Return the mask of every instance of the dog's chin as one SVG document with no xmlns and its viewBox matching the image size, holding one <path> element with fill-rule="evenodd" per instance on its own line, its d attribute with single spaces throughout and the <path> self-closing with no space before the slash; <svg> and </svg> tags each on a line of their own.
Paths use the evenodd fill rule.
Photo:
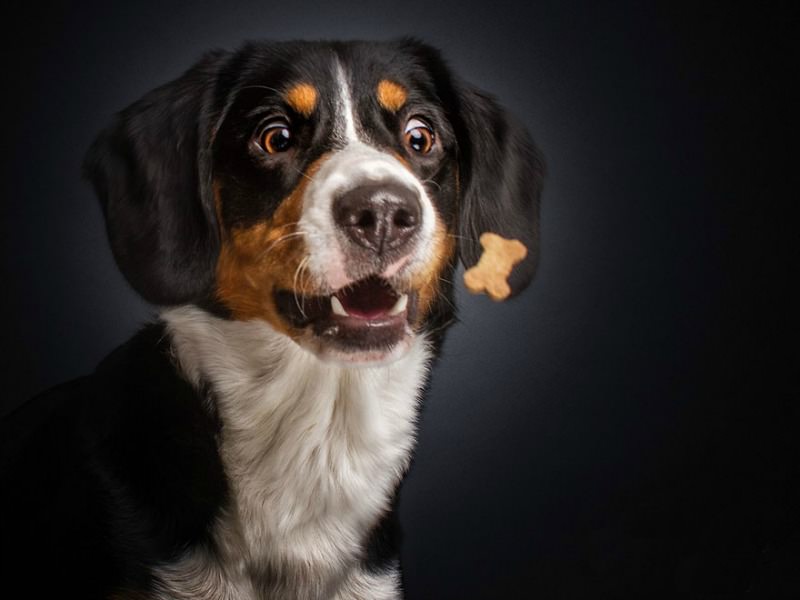
<svg viewBox="0 0 800 600">
<path fill-rule="evenodd" d="M 412 346 L 414 335 L 410 334 L 392 347 L 369 350 L 345 349 L 327 344 L 326 342 L 315 337 L 309 339 L 303 338 L 297 340 L 303 348 L 313 353 L 321 361 L 334 365 L 350 367 L 372 367 L 390 364 L 405 356 Z"/>
<path fill-rule="evenodd" d="M 301 295 L 289 290 L 279 290 L 275 292 L 275 304 L 281 317 L 293 330 L 302 332 L 295 341 L 324 361 L 347 366 L 373 366 L 393 362 L 406 354 L 411 347 L 416 334 L 412 326 L 417 314 L 418 294 L 414 291 L 399 291 L 381 277 L 371 276 L 356 282 L 329 295 Z"/>
</svg>

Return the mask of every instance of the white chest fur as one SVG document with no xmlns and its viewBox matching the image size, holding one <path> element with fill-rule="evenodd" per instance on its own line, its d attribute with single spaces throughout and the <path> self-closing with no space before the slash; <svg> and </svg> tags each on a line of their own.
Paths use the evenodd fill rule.
<svg viewBox="0 0 800 600">
<path fill-rule="evenodd" d="M 414 439 L 418 397 L 426 376 L 430 354 L 425 341 L 419 337 L 406 355 L 391 364 L 372 367 L 348 367 L 326 364 L 265 324 L 224 321 L 192 306 L 163 312 L 181 367 L 192 383 L 206 382 L 212 385 L 222 423 L 220 444 L 223 463 L 231 485 L 232 503 L 218 520 L 215 534 L 221 551 L 217 557 L 192 555 L 182 570 L 179 564 L 164 573 L 165 587 L 178 597 L 177 585 L 192 579 L 191 597 L 243 598 L 264 596 L 323 597 L 353 567 L 366 534 L 387 507 L 391 493 L 407 466 Z M 259 573 L 270 572 L 269 581 L 259 581 Z"/>
</svg>

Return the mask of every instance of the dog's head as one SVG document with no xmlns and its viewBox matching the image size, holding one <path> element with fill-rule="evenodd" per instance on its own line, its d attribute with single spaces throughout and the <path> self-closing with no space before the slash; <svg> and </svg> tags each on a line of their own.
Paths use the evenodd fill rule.
<svg viewBox="0 0 800 600">
<path fill-rule="evenodd" d="M 543 165 L 528 135 L 488 96 L 453 76 L 435 49 L 411 39 L 388 43 L 253 43 L 235 53 L 211 52 L 180 78 L 155 90 L 120 113 L 112 126 L 99 136 L 86 158 L 86 172 L 101 199 L 114 256 L 127 280 L 146 300 L 161 305 L 195 303 L 231 319 L 263 321 L 323 357 L 346 362 L 384 361 L 401 355 L 416 335 L 439 330 L 452 319 L 452 280 L 458 256 L 469 267 L 480 257 L 479 235 L 486 230 L 522 240 L 529 249 L 527 261 L 515 268 L 510 281 L 514 294 L 528 286 L 537 265 L 538 207 Z"/>
</svg>

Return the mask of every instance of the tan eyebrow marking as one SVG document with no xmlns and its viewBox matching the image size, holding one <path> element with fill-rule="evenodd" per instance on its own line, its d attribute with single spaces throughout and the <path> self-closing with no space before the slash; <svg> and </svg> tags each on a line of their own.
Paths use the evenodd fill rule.
<svg viewBox="0 0 800 600">
<path fill-rule="evenodd" d="M 290 88 L 285 94 L 285 98 L 288 104 L 298 113 L 306 117 L 310 117 L 316 106 L 318 94 L 315 87 L 306 83 L 299 83 Z"/>
<path fill-rule="evenodd" d="M 383 78 L 379 83 L 377 87 L 377 95 L 380 105 L 391 112 L 397 112 L 405 103 L 407 99 L 407 92 L 405 88 L 397 83 Z"/>
</svg>

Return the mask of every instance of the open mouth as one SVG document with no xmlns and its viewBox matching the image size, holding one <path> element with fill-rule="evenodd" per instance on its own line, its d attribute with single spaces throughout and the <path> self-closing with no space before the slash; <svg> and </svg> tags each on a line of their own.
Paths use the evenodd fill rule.
<svg viewBox="0 0 800 600">
<path fill-rule="evenodd" d="M 411 326 L 416 314 L 418 295 L 414 292 L 400 293 L 385 279 L 375 276 L 370 276 L 326 296 L 300 295 L 288 290 L 280 290 L 275 293 L 276 305 L 281 316 L 294 327 L 300 329 L 309 328 L 317 338 L 344 352 L 359 352 L 391 349 L 411 334 Z"/>
</svg>

